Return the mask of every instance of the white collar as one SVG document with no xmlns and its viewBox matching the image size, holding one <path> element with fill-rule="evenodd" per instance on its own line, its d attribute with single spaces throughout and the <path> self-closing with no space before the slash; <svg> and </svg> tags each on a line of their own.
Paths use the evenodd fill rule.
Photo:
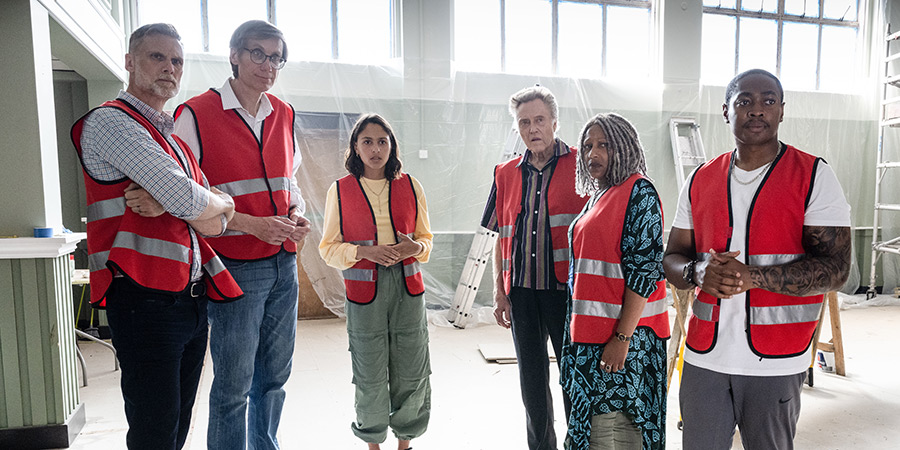
<svg viewBox="0 0 900 450">
<path fill-rule="evenodd" d="M 246 112 L 237 97 L 231 85 L 232 77 L 229 77 L 222 86 L 219 91 L 222 100 L 223 110 L 236 109 L 241 109 Z M 273 110 L 272 105 L 267 95 L 263 94 L 261 97 L 260 105 L 255 119 L 260 120 L 266 118 Z"/>
</svg>

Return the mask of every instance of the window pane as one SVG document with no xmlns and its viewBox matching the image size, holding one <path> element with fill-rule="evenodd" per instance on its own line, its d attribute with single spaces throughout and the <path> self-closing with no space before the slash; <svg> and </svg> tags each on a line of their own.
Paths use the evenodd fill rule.
<svg viewBox="0 0 900 450">
<path fill-rule="evenodd" d="M 230 38 L 237 27 L 248 20 L 267 20 L 266 0 L 256 0 L 252 1 L 242 0 L 217 0 L 215 1 L 207 2 L 208 8 L 210 52 L 215 54 L 228 55 Z M 181 2 L 185 5 L 190 2 Z"/>
<path fill-rule="evenodd" d="M 602 17 L 603 9 L 599 5 L 567 2 L 560 2 L 558 10 L 559 15 L 558 58 L 558 74 L 567 76 L 589 78 L 596 78 L 602 76 Z"/>
<path fill-rule="evenodd" d="M 782 57 L 780 78 L 785 88 L 793 90 L 816 90 L 816 79 L 818 32 L 818 26 L 814 24 L 795 23 L 785 22 L 783 26 Z"/>
<path fill-rule="evenodd" d="M 776 70 L 777 27 L 775 21 L 771 20 L 748 18 L 740 18 L 740 26 L 739 57 L 738 72 L 756 68 L 763 69 L 775 74 Z"/>
<path fill-rule="evenodd" d="M 390 4 L 390 0 L 338 0 L 337 6 L 338 38 L 338 59 L 356 62 L 383 62 L 391 57 L 391 34 L 392 20 Z"/>
<path fill-rule="evenodd" d="M 500 35 L 500 6 L 499 1 L 473 0 L 455 0 L 454 23 L 454 55 L 457 69 L 462 70 L 486 72 L 500 72 L 500 52 L 501 48 Z"/>
<path fill-rule="evenodd" d="M 820 76 L 820 90 L 832 92 L 852 92 L 854 88 L 853 84 L 854 72 L 852 68 L 857 66 L 856 55 L 857 31 L 853 28 L 845 27 L 823 26 L 822 33 L 822 53 Z"/>
<path fill-rule="evenodd" d="M 649 75 L 650 66 L 649 49 L 649 10 L 641 8 L 613 7 L 608 7 L 607 36 L 607 76 L 614 77 L 645 77 Z"/>
<path fill-rule="evenodd" d="M 153 2 L 145 1 L 138 1 L 140 26 L 151 23 L 168 23 L 173 25 L 179 33 L 185 52 L 194 52 L 199 53 L 203 52 L 201 29 L 201 17 L 200 2 L 185 2 L 181 0 L 158 0 Z"/>
<path fill-rule="evenodd" d="M 818 0 L 785 0 L 785 13 L 788 14 L 817 18 L 819 14 L 818 9 L 819 4 Z"/>
<path fill-rule="evenodd" d="M 505 28 L 506 32 L 506 71 L 511 73 L 534 74 L 547 74 L 551 72 L 551 29 L 552 15 L 550 0 L 517 0 L 506 2 Z"/>
<path fill-rule="evenodd" d="M 703 14 L 702 23 L 701 66 L 701 78 L 705 84 L 714 85 L 725 85 L 735 74 L 735 67 L 734 63 L 735 53 L 735 38 L 736 18 L 732 16 L 727 16 L 715 14 Z"/>
<path fill-rule="evenodd" d="M 825 0 L 824 3 L 823 14 L 825 18 L 836 19 L 841 19 L 849 21 L 857 21 L 857 0 Z"/>
<path fill-rule="evenodd" d="M 278 28 L 284 33 L 286 41 L 289 45 L 289 59 L 293 61 L 304 60 L 328 60 L 332 58 L 332 50 L 331 1 L 302 2 L 278 1 L 276 5 L 276 16 Z"/>
<path fill-rule="evenodd" d="M 746 11 L 752 11 L 773 12 L 773 13 L 777 11 L 777 0 L 743 0 L 741 4 L 742 9 Z"/>
<path fill-rule="evenodd" d="M 703 6 L 714 7 L 733 9 L 736 8 L 736 0 L 703 0 Z"/>
</svg>

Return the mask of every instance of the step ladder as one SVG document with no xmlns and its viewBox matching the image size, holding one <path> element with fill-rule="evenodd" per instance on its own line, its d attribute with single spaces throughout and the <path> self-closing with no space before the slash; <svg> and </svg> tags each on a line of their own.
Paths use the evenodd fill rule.
<svg viewBox="0 0 900 450">
<path fill-rule="evenodd" d="M 448 321 L 456 327 L 461 329 L 465 328 L 470 315 L 473 304 L 486 267 L 491 264 L 491 257 L 498 233 L 479 226 L 476 232 L 471 246 L 450 308 L 448 312 Z M 523 155 L 527 147 L 519 136 L 517 127 L 514 123 L 508 135 L 500 157 L 501 162 Z"/>
<path fill-rule="evenodd" d="M 686 178 L 686 172 L 689 173 L 698 166 L 706 162 L 706 157 L 702 141 L 700 137 L 700 129 L 695 118 L 689 117 L 672 117 L 669 122 L 670 134 L 672 146 L 674 163 L 675 162 L 677 187 L 680 193 Z"/>
<path fill-rule="evenodd" d="M 900 204 L 890 204 L 882 203 L 882 184 L 883 180 L 890 170 L 900 168 L 900 162 L 892 161 L 886 161 L 884 155 L 884 141 L 886 128 L 900 127 L 900 83 L 900 74 L 895 73 L 896 69 L 892 70 L 892 65 L 900 64 L 900 41 L 900 32 L 892 33 L 889 23 L 885 33 L 885 48 L 883 90 L 879 119 L 879 128 L 875 180 L 872 253 L 871 257 L 870 280 L 867 292 L 867 299 L 875 298 L 876 292 L 876 265 L 879 258 L 885 253 L 900 255 L 900 236 L 891 238 L 885 237 L 883 231 L 879 241 L 879 234 L 882 227 L 883 216 L 882 211 L 900 212 Z"/>
</svg>

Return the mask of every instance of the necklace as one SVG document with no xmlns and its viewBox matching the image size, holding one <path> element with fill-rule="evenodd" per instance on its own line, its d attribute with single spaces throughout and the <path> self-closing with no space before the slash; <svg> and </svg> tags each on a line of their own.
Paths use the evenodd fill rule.
<svg viewBox="0 0 900 450">
<path fill-rule="evenodd" d="M 756 170 L 760 172 L 751 179 L 747 181 L 744 181 L 739 178 L 735 172 L 735 165 L 736 156 L 731 158 L 730 166 L 731 164 L 730 171 L 732 175 L 732 179 L 737 183 L 744 186 L 752 184 L 762 177 L 763 174 L 767 173 L 769 166 L 777 159 L 781 152 L 780 148 L 774 158 Z"/>
<path fill-rule="evenodd" d="M 364 177 L 360 177 L 366 187 L 376 196 L 377 200 L 377 210 L 380 215 L 382 208 L 382 195 L 387 188 L 389 184 L 388 180 L 386 178 L 384 179 L 380 189 L 376 191 L 369 182 L 370 180 Z"/>
</svg>

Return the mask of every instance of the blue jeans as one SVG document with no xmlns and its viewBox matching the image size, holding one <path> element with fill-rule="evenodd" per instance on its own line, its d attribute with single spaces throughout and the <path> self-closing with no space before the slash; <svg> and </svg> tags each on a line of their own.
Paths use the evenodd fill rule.
<svg viewBox="0 0 900 450">
<path fill-rule="evenodd" d="M 290 376 L 297 324 L 298 285 L 296 255 L 282 251 L 275 256 L 257 261 L 245 262 L 221 259 L 244 293 L 244 298 L 230 303 L 209 303 L 210 344 L 214 373 L 209 402 L 208 448 L 212 450 L 235 449 L 279 449 L 276 436 L 285 397 L 284 385 Z"/>
<path fill-rule="evenodd" d="M 188 293 L 175 295 L 151 292 L 123 278 L 114 280 L 107 294 L 107 318 L 121 368 L 121 386 L 129 429 L 126 436 L 127 448 L 132 449 L 174 450 L 182 448 L 190 427 L 191 414 L 200 378 L 207 340 L 207 299 L 205 295 L 193 297 Z"/>
</svg>

